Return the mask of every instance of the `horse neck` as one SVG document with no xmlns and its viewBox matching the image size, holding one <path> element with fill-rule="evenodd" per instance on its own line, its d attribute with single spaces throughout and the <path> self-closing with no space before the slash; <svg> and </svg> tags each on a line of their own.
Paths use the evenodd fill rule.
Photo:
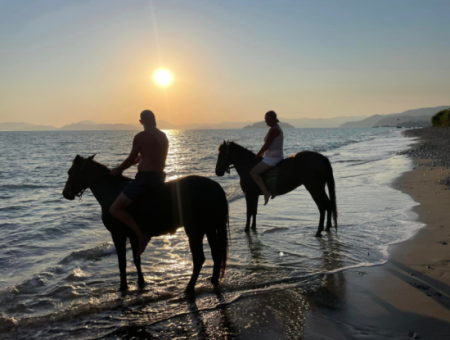
<svg viewBox="0 0 450 340">
<path fill-rule="evenodd" d="M 106 208 L 110 206 L 120 193 L 129 180 L 125 177 L 121 176 L 113 176 L 109 174 L 109 169 L 98 163 L 93 162 L 93 167 L 90 178 L 90 183 L 89 188 L 99 203 L 103 207 L 101 208 Z"/>
<path fill-rule="evenodd" d="M 230 147 L 230 155 L 232 153 L 233 163 L 239 175 L 249 172 L 255 165 L 259 161 L 255 158 L 255 154 L 251 151 L 235 143 Z"/>
</svg>

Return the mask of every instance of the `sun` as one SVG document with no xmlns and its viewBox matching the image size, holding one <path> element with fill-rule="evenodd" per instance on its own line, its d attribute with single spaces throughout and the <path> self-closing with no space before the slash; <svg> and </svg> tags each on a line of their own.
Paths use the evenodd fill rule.
<svg viewBox="0 0 450 340">
<path fill-rule="evenodd" d="M 154 80 L 158 85 L 163 86 L 167 86 L 171 84 L 173 79 L 172 75 L 169 70 L 163 69 L 158 69 L 154 74 Z"/>
</svg>

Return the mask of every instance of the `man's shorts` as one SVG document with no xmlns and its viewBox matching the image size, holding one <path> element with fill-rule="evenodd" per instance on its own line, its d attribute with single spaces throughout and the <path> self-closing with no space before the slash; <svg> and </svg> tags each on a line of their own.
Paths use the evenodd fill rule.
<svg viewBox="0 0 450 340">
<path fill-rule="evenodd" d="M 166 175 L 165 172 L 159 172 L 139 171 L 136 175 L 134 180 L 129 183 L 122 192 L 129 199 L 134 201 L 140 197 L 144 194 L 149 192 L 156 187 L 164 184 Z"/>
</svg>

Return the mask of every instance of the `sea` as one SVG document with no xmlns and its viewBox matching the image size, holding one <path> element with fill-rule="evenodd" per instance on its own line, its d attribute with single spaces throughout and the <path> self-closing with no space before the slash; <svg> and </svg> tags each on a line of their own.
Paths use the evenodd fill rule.
<svg viewBox="0 0 450 340">
<path fill-rule="evenodd" d="M 88 189 L 80 199 L 68 202 L 62 195 L 68 171 L 76 155 L 89 156 L 96 154 L 95 160 L 111 168 L 119 164 L 130 153 L 134 131 L 88 131 L 0 132 L 0 339 L 115 339 L 119 338 L 180 339 L 253 338 L 247 333 L 258 322 L 273 318 L 282 328 L 285 338 L 302 328 L 301 320 L 286 317 L 282 309 L 308 307 L 301 294 L 313 291 L 324 284 L 325 274 L 347 270 L 361 270 L 365 267 L 381 265 L 388 260 L 388 245 L 408 239 L 422 227 L 412 209 L 417 203 L 409 196 L 393 188 L 393 181 L 414 166 L 413 161 L 399 154 L 415 141 L 403 136 L 400 129 L 384 128 L 320 128 L 314 129 L 285 129 L 285 157 L 303 150 L 318 151 L 330 159 L 334 171 L 338 212 L 338 228 L 320 238 L 314 237 L 319 221 L 319 212 L 308 192 L 302 186 L 287 195 L 277 197 L 264 207 L 260 197 L 256 230 L 245 234 L 246 204 L 235 169 L 223 177 L 216 177 L 215 170 L 219 145 L 225 140 L 233 141 L 256 152 L 262 145 L 267 129 L 166 131 L 170 142 L 166 171 L 168 180 L 195 174 L 215 180 L 224 188 L 229 201 L 231 241 L 227 271 L 218 292 L 208 283 L 213 269 L 208 243 L 204 241 L 206 260 L 196 287 L 196 299 L 182 294 L 193 270 L 187 237 L 182 227 L 173 235 L 153 238 L 142 257 L 142 266 L 147 285 L 141 289 L 137 286 L 137 277 L 129 244 L 127 248 L 127 270 L 130 289 L 125 293 L 119 292 L 119 273 L 116 252 L 110 234 L 102 224 L 100 206 Z M 301 293 L 295 296 L 282 292 L 296 286 Z M 126 176 L 134 177 L 136 166 L 125 171 Z M 266 302 L 260 306 L 253 302 L 264 296 Z"/>
</svg>

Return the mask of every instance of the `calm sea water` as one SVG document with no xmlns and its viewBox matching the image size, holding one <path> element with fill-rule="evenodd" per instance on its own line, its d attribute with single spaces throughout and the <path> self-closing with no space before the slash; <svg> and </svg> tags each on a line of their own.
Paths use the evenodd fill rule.
<svg viewBox="0 0 450 340">
<path fill-rule="evenodd" d="M 142 257 L 143 270 L 148 284 L 142 291 L 136 287 L 137 277 L 129 248 L 127 255 L 130 292 L 124 295 L 118 293 L 119 280 L 117 260 L 109 232 L 102 225 L 99 206 L 90 192 L 86 191 L 81 201 L 67 201 L 61 195 L 72 160 L 77 154 L 87 156 L 97 153 L 96 160 L 110 167 L 115 166 L 128 155 L 135 132 L 122 131 L 66 132 L 0 132 L 0 338 L 71 338 L 78 339 L 131 336 L 144 325 L 146 336 L 162 339 L 204 338 L 215 327 L 236 335 L 245 334 L 246 323 L 229 314 L 224 322 L 223 308 L 232 309 L 250 297 L 266 294 L 268 290 L 282 292 L 284 286 L 295 285 L 309 291 L 321 285 L 322 274 L 347 268 L 381 264 L 386 261 L 388 245 L 408 238 L 421 226 L 410 211 L 415 204 L 410 197 L 389 186 L 395 178 L 412 167 L 411 161 L 397 154 L 413 142 L 396 131 L 381 128 L 376 129 L 285 129 L 285 155 L 304 150 L 318 151 L 329 157 L 334 168 L 339 216 L 339 230 L 319 239 L 314 237 L 319 219 L 318 211 L 308 192 L 302 187 L 287 195 L 278 197 L 267 206 L 259 206 L 257 233 L 244 234 L 245 216 L 245 203 L 236 171 L 221 178 L 215 176 L 214 171 L 219 145 L 223 140 L 232 140 L 255 151 L 261 146 L 266 130 L 166 131 L 171 141 L 166 171 L 169 179 L 192 174 L 207 176 L 219 182 L 227 193 L 230 205 L 231 244 L 229 265 L 220 295 L 214 294 L 208 280 L 212 272 L 212 262 L 206 240 L 204 245 L 207 258 L 197 285 L 197 299 L 193 304 L 181 295 L 191 275 L 191 259 L 186 235 L 182 228 L 173 236 L 154 238 Z M 294 331 L 298 321 L 294 320 L 284 328 Z M 133 177 L 136 169 L 132 167 L 125 174 Z M 285 296 L 287 305 L 294 298 Z"/>
</svg>

